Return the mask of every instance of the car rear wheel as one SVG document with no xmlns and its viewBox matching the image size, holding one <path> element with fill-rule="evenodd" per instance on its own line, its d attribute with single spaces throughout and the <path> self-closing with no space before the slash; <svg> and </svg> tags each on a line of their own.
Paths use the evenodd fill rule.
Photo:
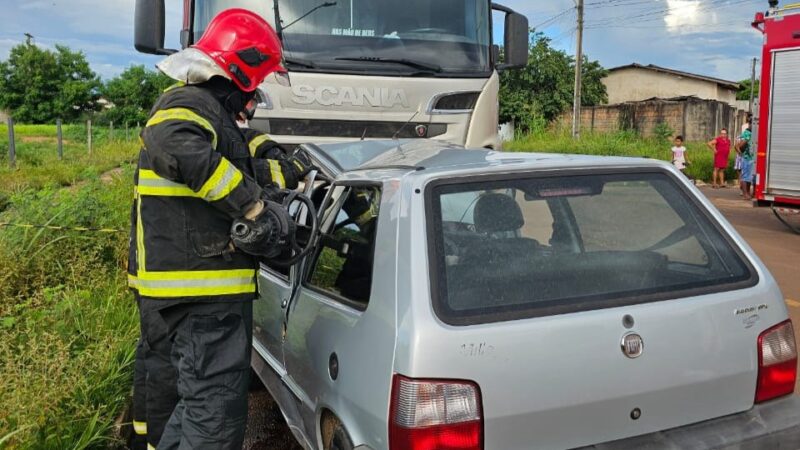
<svg viewBox="0 0 800 450">
<path fill-rule="evenodd" d="M 347 432 L 339 419 L 332 414 L 328 413 L 323 416 L 322 426 L 323 448 L 325 450 L 354 450 L 354 445 Z"/>
<path fill-rule="evenodd" d="M 329 450 L 353 450 L 354 446 L 349 436 L 344 428 L 341 423 L 337 423 L 336 427 L 333 434 Z"/>
</svg>

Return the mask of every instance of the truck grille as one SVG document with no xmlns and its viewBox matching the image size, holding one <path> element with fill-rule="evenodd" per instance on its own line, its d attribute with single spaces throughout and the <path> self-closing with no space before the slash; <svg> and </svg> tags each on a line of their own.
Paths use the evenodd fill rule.
<svg viewBox="0 0 800 450">
<path fill-rule="evenodd" d="M 332 136 L 348 138 L 391 138 L 397 133 L 397 138 L 429 138 L 439 136 L 447 132 L 447 124 L 431 124 L 415 122 L 406 123 L 402 122 L 376 121 L 361 121 L 302 119 L 255 119 L 250 122 L 252 127 L 270 134 L 286 136 L 316 136 L 325 137 Z M 425 133 L 420 132 L 423 128 Z"/>
</svg>

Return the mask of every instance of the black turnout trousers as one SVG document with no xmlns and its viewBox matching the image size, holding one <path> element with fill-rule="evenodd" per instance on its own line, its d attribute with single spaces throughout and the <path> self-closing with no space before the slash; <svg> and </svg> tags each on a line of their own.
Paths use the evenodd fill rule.
<svg viewBox="0 0 800 450">
<path fill-rule="evenodd" d="M 210 302 L 140 299 L 143 356 L 146 378 L 146 415 L 148 448 L 161 450 L 190 449 L 238 450 L 242 448 L 246 424 L 252 338 L 252 301 Z"/>
</svg>

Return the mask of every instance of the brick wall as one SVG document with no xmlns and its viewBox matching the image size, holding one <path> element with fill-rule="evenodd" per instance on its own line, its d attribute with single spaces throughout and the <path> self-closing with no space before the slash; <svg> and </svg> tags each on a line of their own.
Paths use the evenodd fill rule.
<svg viewBox="0 0 800 450">
<path fill-rule="evenodd" d="M 687 141 L 701 141 L 713 139 L 723 127 L 733 130 L 731 134 L 737 135 L 746 117 L 746 111 L 736 109 L 725 103 L 712 100 L 703 100 L 689 97 L 684 99 L 670 100 L 658 99 L 645 101 L 581 108 L 581 130 L 605 133 L 623 130 L 632 130 L 645 137 L 651 137 L 658 123 L 665 123 L 674 131 L 674 135 L 682 134 Z M 570 127 L 572 122 L 572 111 L 561 115 L 559 126 Z"/>
</svg>

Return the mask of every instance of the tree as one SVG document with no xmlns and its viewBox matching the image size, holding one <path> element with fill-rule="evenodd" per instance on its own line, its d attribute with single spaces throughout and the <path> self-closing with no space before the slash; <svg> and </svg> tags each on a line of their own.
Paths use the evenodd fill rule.
<svg viewBox="0 0 800 450">
<path fill-rule="evenodd" d="M 750 95 L 751 90 L 750 88 L 751 84 L 751 80 L 749 78 L 739 82 L 739 90 L 737 91 L 736 98 L 738 100 L 750 100 Z M 756 78 L 754 85 L 754 89 L 753 91 L 754 97 L 759 97 L 760 81 Z"/>
<path fill-rule="evenodd" d="M 150 110 L 160 94 L 175 81 L 158 72 L 148 70 L 142 65 L 134 65 L 127 69 L 118 76 L 108 81 L 102 88 L 102 96 L 114 106 L 103 112 L 102 121 L 113 121 L 119 124 L 141 122 L 146 122 Z"/>
<path fill-rule="evenodd" d="M 501 76 L 500 101 L 500 122 L 514 121 L 523 129 L 530 129 L 535 122 L 541 124 L 551 121 L 572 106 L 573 102 L 575 61 L 573 57 L 564 52 L 551 47 L 551 40 L 539 32 L 532 32 L 527 66 L 521 69 L 505 71 Z M 582 68 L 583 75 L 582 88 L 582 106 L 590 106 L 600 104 L 608 100 L 605 87 L 600 80 L 608 73 L 597 61 L 591 61 L 585 57 Z"/>
<path fill-rule="evenodd" d="M 31 123 L 51 123 L 60 118 L 66 121 L 76 120 L 83 112 L 93 110 L 100 82 L 97 75 L 91 70 L 83 52 L 73 52 L 67 46 L 56 45 L 56 51 L 41 48 L 31 43 L 23 43 L 12 48 L 8 60 L 0 63 L 0 108 L 7 109 L 17 121 Z"/>
</svg>

